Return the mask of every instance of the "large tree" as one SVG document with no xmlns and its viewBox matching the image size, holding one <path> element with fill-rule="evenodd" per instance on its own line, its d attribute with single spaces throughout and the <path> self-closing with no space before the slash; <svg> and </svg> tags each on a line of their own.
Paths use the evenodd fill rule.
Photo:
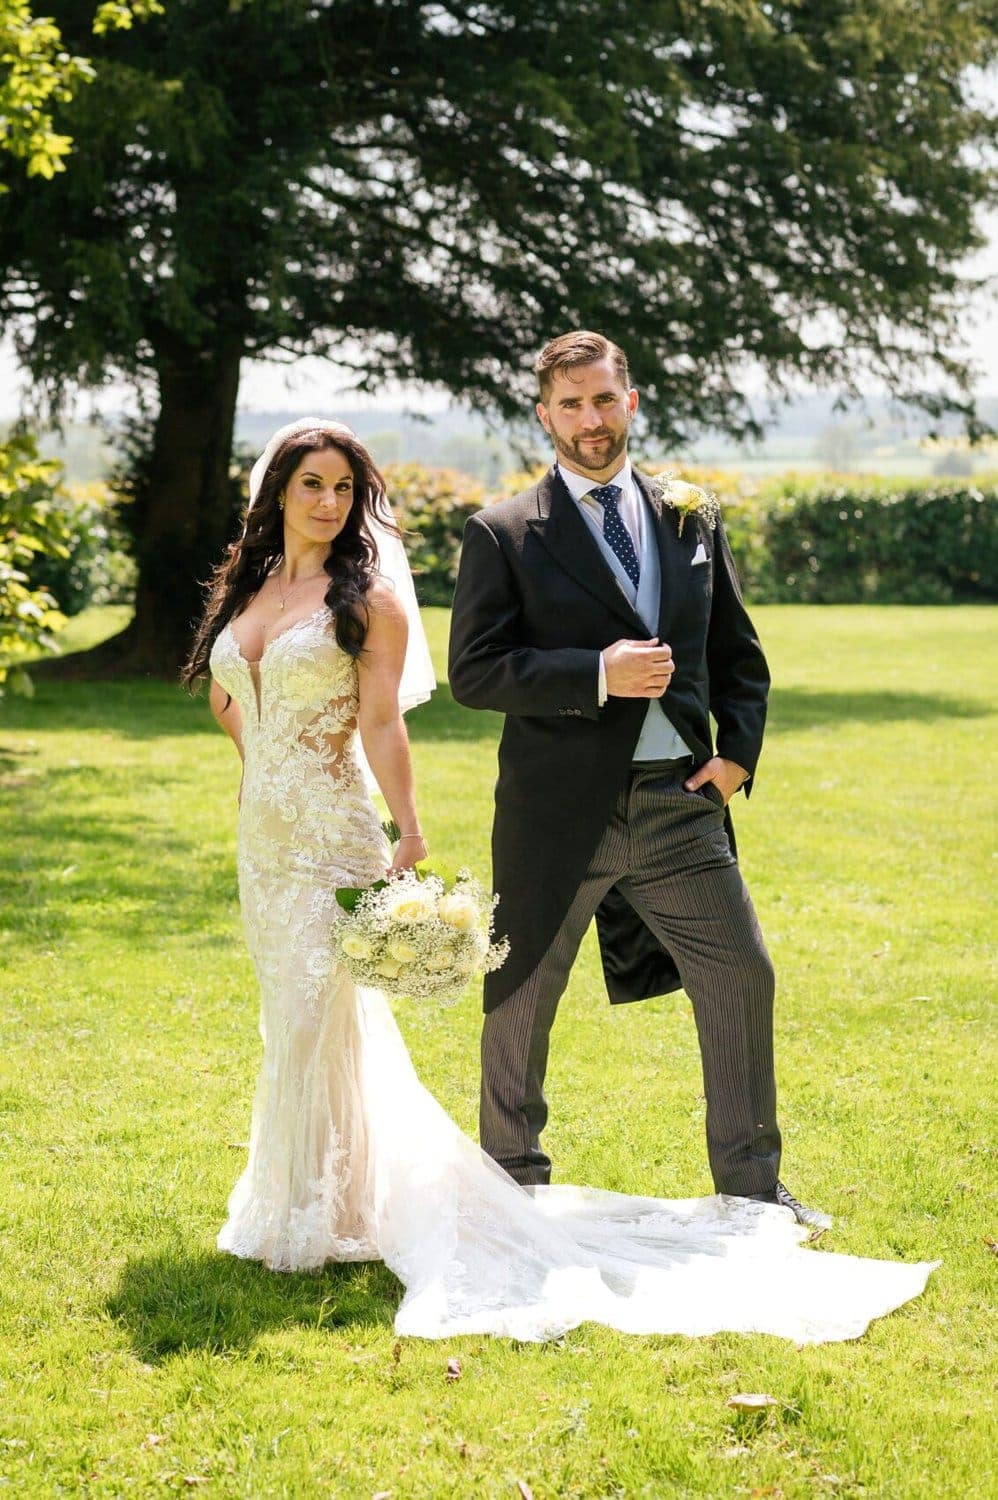
<svg viewBox="0 0 998 1500">
<path fill-rule="evenodd" d="M 67 533 L 58 511 L 60 465 L 40 461 L 34 441 L 23 428 L 16 428 L 0 445 L 0 698 L 6 689 L 28 693 L 32 682 L 18 662 L 53 644 L 52 633 L 64 621 L 51 594 L 32 578 L 40 558 L 65 558 Z M 27 0 L 0 0 L 0 155 L 13 159 L 27 175 L 49 179 L 64 169 L 72 139 L 53 130 L 52 101 L 68 102 L 74 91 L 94 78 L 87 59 L 69 54 L 52 19 L 35 17 Z M 130 27 L 135 16 L 160 12 L 159 0 L 134 0 L 130 3 L 101 3 L 91 21 L 95 34 Z"/>
<path fill-rule="evenodd" d="M 229 463 L 241 361 L 325 352 L 356 368 L 358 386 L 375 393 L 388 377 L 439 382 L 480 404 L 514 412 L 527 396 L 526 365 L 542 338 L 573 325 L 595 325 L 627 346 L 653 427 L 665 441 L 680 441 L 706 423 L 744 433 L 755 425 L 742 393 L 747 366 L 763 366 L 775 386 L 792 375 L 848 386 L 870 371 L 901 397 L 968 409 L 966 371 L 951 355 L 960 287 L 954 264 L 978 243 L 973 212 L 991 190 L 981 154 L 992 124 L 970 97 L 967 72 L 990 55 L 989 0 L 711 0 L 501 0 L 463 5 L 415 0 L 170 0 L 162 17 L 94 41 L 92 0 L 50 7 L 70 49 L 90 52 L 97 81 L 53 108 L 54 128 L 74 138 L 73 169 L 46 182 L 10 170 L 0 213 L 0 311 L 39 387 L 56 403 L 68 389 L 122 375 L 155 392 L 155 432 L 134 508 L 140 576 L 135 622 L 116 649 L 133 669 L 170 669 L 183 654 L 203 579 L 232 526 Z"/>
</svg>

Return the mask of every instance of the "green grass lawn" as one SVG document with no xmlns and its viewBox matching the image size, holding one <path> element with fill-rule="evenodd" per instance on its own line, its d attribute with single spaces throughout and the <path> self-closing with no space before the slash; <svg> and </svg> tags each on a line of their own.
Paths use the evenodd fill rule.
<svg viewBox="0 0 998 1500">
<path fill-rule="evenodd" d="M 771 1337 L 633 1338 L 588 1326 L 547 1347 L 479 1339 L 397 1343 L 391 1327 L 398 1286 L 382 1266 L 332 1267 L 321 1275 L 281 1276 L 217 1255 L 213 1241 L 244 1152 L 258 1049 L 255 987 L 239 930 L 234 864 L 236 759 L 200 702 L 158 682 L 95 686 L 39 681 L 36 698 L 0 705 L 0 1220 L 0 1480 L 15 1494 L 415 1497 L 570 1496 L 974 1496 L 995 1492 L 987 1305 L 996 1268 L 989 1160 L 996 1057 L 989 1046 L 995 843 L 993 780 L 994 706 L 984 686 L 995 652 L 995 612 L 982 609 L 782 608 L 755 611 L 776 679 L 767 746 L 751 803 L 736 810 L 741 857 L 778 969 L 778 1066 L 788 1185 L 837 1216 L 828 1249 L 942 1262 L 923 1298 L 875 1325 L 859 1343 L 797 1349 Z M 563 1004 L 552 1047 L 550 1147 L 560 1179 L 674 1197 L 708 1193 L 697 1048 L 689 1006 L 682 996 L 610 1010 L 601 989 L 591 936 Z M 444 688 L 410 723 L 425 827 L 438 860 L 486 871 L 497 718 L 456 709 Z M 476 1124 L 478 1003 L 471 993 L 463 1006 L 438 1012 L 399 1004 L 397 1015 L 424 1079 L 467 1131 Z M 761 1419 L 737 1416 L 725 1402 L 739 1391 L 769 1392 L 780 1403 Z M 446 614 L 429 611 L 434 648 L 443 661 Z"/>
</svg>

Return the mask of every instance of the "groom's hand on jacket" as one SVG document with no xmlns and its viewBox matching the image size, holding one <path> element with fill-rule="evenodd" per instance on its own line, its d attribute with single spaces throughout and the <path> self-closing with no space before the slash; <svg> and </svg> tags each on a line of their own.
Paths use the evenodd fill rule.
<svg viewBox="0 0 998 1500">
<path fill-rule="evenodd" d="M 668 688 L 674 669 L 671 647 L 655 638 L 648 641 L 621 639 L 602 652 L 606 679 L 606 688 L 609 696 L 636 698 L 657 698 L 662 696 Z"/>
</svg>

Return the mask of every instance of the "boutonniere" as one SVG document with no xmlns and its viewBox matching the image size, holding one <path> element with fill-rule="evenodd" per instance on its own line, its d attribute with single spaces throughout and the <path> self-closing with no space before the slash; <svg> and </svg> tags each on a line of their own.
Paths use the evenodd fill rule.
<svg viewBox="0 0 998 1500">
<path fill-rule="evenodd" d="M 662 503 L 675 511 L 678 518 L 678 535 L 682 537 L 685 520 L 692 515 L 701 518 L 710 530 L 715 529 L 720 512 L 719 501 L 714 493 L 676 477 L 675 471 L 667 470 L 651 477 L 651 482 Z"/>
</svg>

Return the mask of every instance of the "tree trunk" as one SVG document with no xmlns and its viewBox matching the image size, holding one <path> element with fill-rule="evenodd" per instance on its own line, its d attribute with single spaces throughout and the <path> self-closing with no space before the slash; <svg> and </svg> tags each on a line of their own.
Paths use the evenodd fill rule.
<svg viewBox="0 0 998 1500">
<path fill-rule="evenodd" d="M 125 631 L 79 659 L 80 676 L 148 675 L 173 677 L 189 653 L 194 626 L 202 613 L 205 583 L 234 533 L 234 493 L 229 474 L 242 349 L 237 339 L 223 337 L 212 349 L 196 349 L 176 342 L 156 348 L 160 402 L 148 472 L 136 497 L 133 518 L 138 575 L 135 617 Z"/>
</svg>

